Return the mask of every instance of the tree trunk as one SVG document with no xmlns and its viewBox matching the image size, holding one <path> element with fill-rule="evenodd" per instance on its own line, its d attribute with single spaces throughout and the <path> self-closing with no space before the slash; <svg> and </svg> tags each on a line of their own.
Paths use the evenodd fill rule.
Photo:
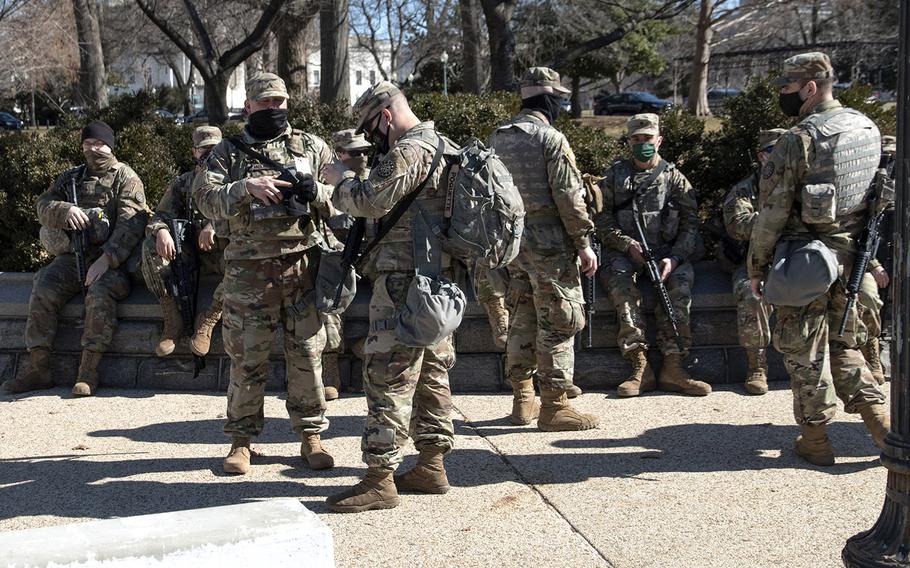
<svg viewBox="0 0 910 568">
<path fill-rule="evenodd" d="M 73 0 L 73 7 L 77 31 L 80 63 L 79 70 L 79 99 L 82 104 L 95 108 L 103 108 L 109 105 L 106 87 L 106 77 L 98 16 L 98 9 L 93 0 Z"/>
<path fill-rule="evenodd" d="M 460 16 L 461 14 L 463 67 L 462 74 L 465 92 L 479 95 L 481 91 L 481 78 L 480 43 L 481 33 L 479 21 L 478 0 L 460 0 Z"/>
<path fill-rule="evenodd" d="M 321 76 L 320 81 L 320 100 L 324 103 L 330 103 L 341 100 L 351 100 L 350 90 L 348 48 L 349 25 L 348 20 L 348 0 L 321 0 L 320 13 Z"/>
<path fill-rule="evenodd" d="M 275 31 L 277 42 L 277 74 L 284 79 L 290 96 L 292 100 L 298 100 L 306 95 L 308 85 L 307 76 L 307 59 L 308 55 L 307 42 L 307 31 L 312 20 L 315 15 L 304 16 L 288 14 L 276 25 Z"/>
<path fill-rule="evenodd" d="M 688 109 L 697 116 L 709 116 L 711 112 L 709 107 L 707 95 L 708 85 L 708 67 L 710 59 L 710 43 L 714 32 L 711 21 L 712 0 L 701 0 L 699 18 L 696 29 L 695 46 L 695 52 L 690 77 Z"/>
<path fill-rule="evenodd" d="M 515 47 L 513 33 L 510 27 L 510 23 L 517 0 L 481 0 L 486 20 L 489 41 L 491 64 L 491 86 L 492 90 L 514 91 L 516 87 L 514 73 Z"/>
<path fill-rule="evenodd" d="M 580 98 L 580 86 L 581 78 L 579 74 L 574 74 L 571 79 L 571 114 L 572 118 L 580 118 L 582 113 Z"/>
<path fill-rule="evenodd" d="M 208 114 L 208 123 L 214 125 L 219 125 L 225 123 L 228 117 L 227 96 L 227 91 L 231 75 L 235 68 L 221 69 L 216 74 L 210 78 L 205 79 L 204 86 L 205 108 Z"/>
</svg>

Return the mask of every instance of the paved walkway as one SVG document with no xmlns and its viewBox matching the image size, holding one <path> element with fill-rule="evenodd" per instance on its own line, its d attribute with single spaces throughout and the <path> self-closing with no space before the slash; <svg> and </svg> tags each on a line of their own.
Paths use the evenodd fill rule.
<svg viewBox="0 0 910 568">
<path fill-rule="evenodd" d="M 363 472 L 358 443 L 366 404 L 361 396 L 329 403 L 330 426 L 325 444 L 336 457 L 336 469 L 312 473 L 303 464 L 281 400 L 267 397 L 267 430 L 254 447 L 260 454 L 250 475 L 228 478 L 219 471 L 227 446 L 222 431 L 224 396 L 105 390 L 93 399 L 73 400 L 63 388 L 28 397 L 0 397 L 0 531 L 291 496 L 298 497 L 333 528 L 338 566 L 520 566 L 721 567 L 838 566 L 844 539 L 873 525 L 883 501 L 885 472 L 859 418 L 840 414 L 829 430 L 838 455 L 836 466 L 823 469 L 804 465 L 790 450 L 797 428 L 792 424 L 790 392 L 781 384 L 765 397 L 747 397 L 737 390 L 720 391 L 700 400 L 656 393 L 628 401 L 589 392 L 578 400 L 578 406 L 601 417 L 602 428 L 582 433 L 542 433 L 531 427 L 512 427 L 504 417 L 511 403 L 506 395 L 464 395 L 456 397 L 457 449 L 446 461 L 453 490 L 443 496 L 404 496 L 397 510 L 352 515 L 329 515 L 323 499 L 356 481 Z"/>
</svg>

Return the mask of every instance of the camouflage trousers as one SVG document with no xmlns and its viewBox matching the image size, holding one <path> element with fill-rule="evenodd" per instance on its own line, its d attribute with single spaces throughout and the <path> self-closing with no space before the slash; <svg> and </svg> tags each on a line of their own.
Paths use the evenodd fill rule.
<svg viewBox="0 0 910 568">
<path fill-rule="evenodd" d="M 507 268 L 491 269 L 478 263 L 475 267 L 473 278 L 473 285 L 478 303 L 485 304 L 496 299 L 503 298 L 507 295 L 509 287 L 510 276 Z"/>
<path fill-rule="evenodd" d="M 506 377 L 513 383 L 530 379 L 536 374 L 542 388 L 567 389 L 573 385 L 574 371 L 574 336 L 585 327 L 584 303 L 577 260 L 574 255 L 554 256 L 540 256 L 523 250 L 510 268 L 509 307 L 511 315 L 506 350 Z"/>
<path fill-rule="evenodd" d="M 873 276 L 867 272 L 863 277 L 857 299 L 857 303 L 861 319 L 866 328 L 868 339 L 881 337 L 882 332 L 882 325 L 881 310 L 885 303 L 881 298 L 878 286 Z"/>
<path fill-rule="evenodd" d="M 777 321 L 773 334 L 774 347 L 783 354 L 794 398 L 794 415 L 798 424 L 820 425 L 829 422 L 836 413 L 836 396 L 841 399 L 847 413 L 855 413 L 865 406 L 884 402 L 884 396 L 874 380 L 858 347 L 866 340 L 867 331 L 855 308 L 850 311 L 844 337 L 835 336 L 846 304 L 846 295 L 844 285 L 838 279 L 826 293 L 803 307 L 775 306 Z"/>
<path fill-rule="evenodd" d="M 339 352 L 343 351 L 343 324 L 342 315 L 322 314 L 322 319 L 326 337 L 325 353 Z"/>
<path fill-rule="evenodd" d="M 275 258 L 254 260 L 227 260 L 224 282 L 223 334 L 225 349 L 231 359 L 230 382 L 228 389 L 227 420 L 223 431 L 232 436 L 251 437 L 260 434 L 264 424 L 263 407 L 270 353 L 274 338 L 279 329 L 283 332 L 283 348 L 286 367 L 287 393 L 286 406 L 294 432 L 319 433 L 329 426 L 324 414 L 326 406 L 322 378 L 321 354 L 325 345 L 325 334 L 320 317 L 312 303 L 298 304 L 312 288 L 306 254 L 298 253 Z M 299 312 L 295 313 L 295 303 L 300 307 Z"/>
<path fill-rule="evenodd" d="M 170 261 L 159 256 L 156 249 L 156 236 L 147 236 L 142 243 L 142 261 L 141 268 L 142 274 L 148 288 L 159 300 L 163 297 L 168 295 L 165 283 L 171 276 Z M 200 275 L 224 275 L 224 262 L 223 253 L 227 240 L 216 237 L 214 248 L 207 252 L 199 252 Z M 223 279 L 215 289 L 210 309 L 221 310 L 223 302 Z"/>
<path fill-rule="evenodd" d="M 746 349 L 766 349 L 771 341 L 770 318 L 773 311 L 771 306 L 753 295 L 751 287 L 751 282 L 746 267 L 742 266 L 733 273 L 732 280 L 733 293 L 737 303 L 737 326 L 740 345 Z"/>
<path fill-rule="evenodd" d="M 25 332 L 25 343 L 29 351 L 39 348 L 51 349 L 57 332 L 59 314 L 68 301 L 81 293 L 83 288 L 77 270 L 75 256 L 71 254 L 64 254 L 57 257 L 48 265 L 39 270 L 34 277 Z M 104 352 L 112 342 L 117 323 L 117 302 L 126 298 L 131 290 L 129 277 L 124 267 L 109 269 L 86 290 L 84 327 L 80 345 L 84 350 Z"/>
<path fill-rule="evenodd" d="M 401 450 L 409 435 L 418 449 L 437 447 L 448 453 L 454 446 L 454 430 L 451 417 L 452 403 L 448 372 L 455 363 L 455 350 L 452 336 L 431 347 L 417 348 L 404 345 L 396 338 L 394 330 L 374 330 L 374 322 L 392 318 L 404 305 L 409 284 L 413 277 L 410 273 L 380 273 L 373 284 L 373 292 L 369 309 L 371 328 L 364 347 L 363 381 L 368 407 L 368 412 L 361 444 L 364 462 L 371 467 L 395 468 L 402 460 Z"/>
<path fill-rule="evenodd" d="M 632 260 L 623 253 L 611 251 L 604 254 L 603 266 L 599 273 L 603 284 L 616 310 L 618 325 L 617 343 L 623 355 L 639 348 L 648 349 L 646 336 L 644 319 L 641 310 L 641 293 L 635 283 L 642 277 L 651 285 L 644 266 L 635 265 Z M 670 274 L 665 283 L 671 303 L 677 316 L 682 349 L 677 344 L 671 323 L 660 302 L 656 301 L 655 314 L 658 330 L 657 336 L 660 349 L 664 355 L 679 353 L 686 355 L 691 347 L 690 311 L 691 305 L 691 292 L 694 279 L 694 267 L 689 263 L 683 263 Z"/>
</svg>

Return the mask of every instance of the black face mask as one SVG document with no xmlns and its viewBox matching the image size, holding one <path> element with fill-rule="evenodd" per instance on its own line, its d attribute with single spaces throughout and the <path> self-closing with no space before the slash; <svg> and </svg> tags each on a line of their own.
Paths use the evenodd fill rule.
<svg viewBox="0 0 910 568">
<path fill-rule="evenodd" d="M 264 109 L 250 114 L 248 120 L 248 128 L 251 135 L 256 138 L 262 140 L 270 140 L 282 134 L 287 127 L 288 109 Z"/>
<path fill-rule="evenodd" d="M 537 111 L 543 114 L 548 120 L 551 125 L 555 123 L 562 109 L 563 97 L 552 93 L 543 93 L 522 100 L 522 108 Z"/>
<path fill-rule="evenodd" d="M 376 152 L 378 154 L 385 155 L 390 149 L 390 144 L 388 138 L 388 131 L 384 135 L 380 129 L 380 125 L 382 122 L 381 114 L 375 125 L 370 131 L 367 136 L 369 141 L 375 146 Z"/>
<path fill-rule="evenodd" d="M 800 110 L 804 102 L 799 95 L 799 91 L 779 95 L 779 104 L 782 111 L 785 115 L 792 117 L 798 117 L 800 113 Z"/>
</svg>

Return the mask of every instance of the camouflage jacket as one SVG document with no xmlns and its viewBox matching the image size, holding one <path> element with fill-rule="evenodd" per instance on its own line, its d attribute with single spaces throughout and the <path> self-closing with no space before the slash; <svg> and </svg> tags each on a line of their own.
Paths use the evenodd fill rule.
<svg viewBox="0 0 910 568">
<path fill-rule="evenodd" d="M 117 162 L 106 172 L 100 175 L 94 175 L 84 166 L 69 169 L 60 175 L 46 192 L 39 196 L 36 205 L 39 222 L 46 227 L 53 229 L 66 229 L 65 216 L 73 204 L 69 198 L 69 182 L 75 179 L 79 205 L 81 209 L 102 208 L 104 216 L 110 221 L 110 235 L 104 243 L 93 246 L 89 252 L 89 258 L 97 258 L 103 252 L 109 256 L 111 267 L 116 268 L 126 262 L 137 243 L 141 240 L 150 212 L 146 202 L 143 183 L 132 169 L 125 163 Z"/>
<path fill-rule="evenodd" d="M 526 226 L 521 245 L 521 249 L 537 253 L 575 251 L 589 246 L 594 225 L 587 212 L 581 175 L 576 165 L 575 156 L 565 136 L 546 121 L 541 113 L 525 109 L 491 134 L 488 144 L 502 160 L 512 175 L 514 183 L 522 196 L 526 212 Z"/>
<path fill-rule="evenodd" d="M 858 239 L 864 227 L 867 215 L 863 208 L 854 213 L 838 213 L 833 223 L 803 223 L 802 191 L 812 184 L 818 184 L 828 173 L 813 171 L 813 165 L 825 160 L 813 135 L 811 121 L 816 114 L 840 111 L 844 109 L 837 100 L 819 103 L 801 122 L 784 134 L 776 144 L 769 160 L 762 169 L 759 191 L 760 213 L 752 231 L 747 264 L 750 278 L 762 278 L 772 261 L 778 240 L 813 239 L 815 235 L 837 254 L 842 263 L 851 262 L 857 250 Z M 870 166 L 867 172 L 856 172 L 853 185 L 868 185 L 876 170 L 880 143 L 877 129 L 872 125 L 875 134 L 869 136 L 870 140 L 860 146 L 852 144 L 851 152 L 858 160 L 868 153 Z M 862 204 L 864 196 L 859 194 L 854 199 Z M 835 175 L 832 170 L 830 182 L 835 182 Z M 834 199 L 839 199 L 835 192 Z"/>
<path fill-rule="evenodd" d="M 253 177 L 277 176 L 280 172 L 268 165 L 259 163 L 239 150 L 230 139 L 225 139 L 213 149 L 204 166 L 202 173 L 194 183 L 193 194 L 196 205 L 204 216 L 216 222 L 225 220 L 226 234 L 218 234 L 230 240 L 225 252 L 225 259 L 257 259 L 272 258 L 305 250 L 324 241 L 315 214 L 309 218 L 281 215 L 264 218 L 255 218 L 253 210 L 262 204 L 248 193 L 245 180 Z M 243 142 L 277 162 L 301 170 L 307 167 L 317 181 L 317 198 L 310 206 L 323 211 L 331 196 L 332 187 L 319 182 L 334 159 L 331 149 L 321 138 L 289 127 L 285 133 L 270 141 L 263 141 L 253 138 L 246 127 L 239 136 Z"/>
<path fill-rule="evenodd" d="M 632 241 L 638 241 L 633 204 L 633 189 L 640 192 L 635 197 L 641 208 L 641 224 L 653 253 L 658 257 L 675 256 L 682 262 L 688 261 L 697 248 L 699 241 L 697 207 L 694 191 L 685 176 L 671 164 L 646 188 L 638 188 L 651 174 L 653 170 L 638 171 L 632 160 L 624 159 L 616 162 L 608 169 L 599 185 L 603 193 L 603 210 L 595 220 L 598 232 L 604 246 L 616 251 L 625 252 Z"/>
<path fill-rule="evenodd" d="M 400 200 L 419 187 L 428 176 L 440 135 L 436 132 L 433 122 L 427 121 L 413 127 L 402 135 L 391 149 L 371 171 L 367 180 L 361 180 L 349 171 L 335 189 L 332 202 L 336 209 L 353 216 L 379 219 L 388 214 Z M 414 270 L 414 240 L 411 227 L 417 207 L 412 205 L 376 248 L 364 269 L 370 273 Z M 445 185 L 442 181 L 447 173 L 445 162 L 441 161 L 432 178 L 427 183 L 417 201 L 429 216 L 440 216 L 444 213 Z M 454 155 L 458 148 L 444 136 L 444 154 Z M 449 259 L 444 256 L 444 267 L 448 267 Z"/>
<path fill-rule="evenodd" d="M 723 204 L 723 213 L 724 225 L 730 237 L 736 241 L 745 242 L 749 241 L 753 227 L 758 216 L 758 173 L 755 173 L 737 182 L 727 195 Z"/>
<path fill-rule="evenodd" d="M 195 204 L 192 191 L 194 180 L 201 169 L 198 165 L 192 170 L 179 175 L 172 183 L 162 197 L 146 229 L 146 234 L 150 236 L 155 235 L 157 231 L 166 227 L 165 221 L 171 219 L 187 219 L 197 223 L 201 226 L 205 225 L 206 219 Z"/>
</svg>

